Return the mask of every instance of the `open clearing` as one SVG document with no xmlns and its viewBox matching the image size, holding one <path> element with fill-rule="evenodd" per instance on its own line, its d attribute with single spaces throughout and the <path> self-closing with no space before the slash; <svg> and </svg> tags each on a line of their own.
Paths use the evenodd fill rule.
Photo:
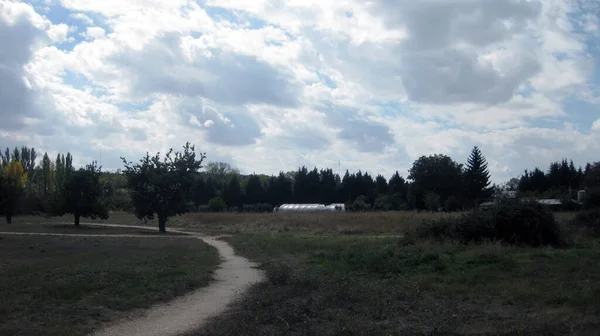
<svg viewBox="0 0 600 336">
<path fill-rule="evenodd" d="M 167 226 L 216 235 L 228 233 L 233 235 L 222 239 L 231 243 L 239 254 L 259 263 L 266 274 L 266 281 L 251 286 L 246 295 L 223 314 L 211 319 L 209 323 L 185 335 L 502 335 L 591 335 L 600 332 L 600 240 L 589 236 L 586 232 L 569 228 L 571 247 L 562 249 L 507 246 L 495 243 L 472 245 L 418 241 L 402 238 L 370 238 L 374 235 L 387 236 L 402 235 L 425 221 L 455 214 L 399 213 L 293 214 L 190 214 L 174 217 Z M 118 223 L 142 224 L 130 215 L 116 214 L 110 218 Z M 91 317 L 84 314 L 83 320 L 107 321 L 110 315 L 102 311 Z M 573 214 L 560 213 L 555 216 L 565 223 Z M 165 237 L 188 243 L 196 240 Z M 42 312 L 52 312 L 52 304 L 48 304 Z M 119 316 L 120 311 L 112 309 L 111 316 Z M 163 241 L 155 238 L 147 238 L 143 241 Z M 18 238 L 6 236 L 3 241 Z M 56 218 L 63 222 L 69 218 Z"/>
<path fill-rule="evenodd" d="M 411 242 L 404 239 L 370 239 L 358 236 L 314 236 L 283 231 L 279 232 L 245 232 L 227 238 L 239 253 L 260 262 L 266 271 L 268 281 L 254 286 L 245 299 L 226 314 L 214 319 L 209 326 L 189 335 L 443 335 L 596 335 L 600 329 L 600 269 L 597 262 L 600 258 L 600 240 L 590 238 L 582 232 L 572 232 L 574 247 L 565 249 L 514 247 L 493 243 L 478 245 L 441 244 L 426 242 Z M 559 218 L 566 219 L 569 215 L 561 214 Z"/>
<path fill-rule="evenodd" d="M 0 235 L 0 298 L 0 335 L 84 335 L 106 323 L 140 315 L 143 310 L 158 302 L 163 302 L 207 285 L 210 281 L 220 260 L 217 250 L 197 239 L 185 239 L 169 236 L 136 238 L 126 237 L 101 237 L 49 236 L 34 235 L 28 236 Z M 7 229 L 9 225 L 1 225 L 0 231 Z M 116 233 L 117 229 L 111 228 L 110 232 Z M 10 229 L 20 225 L 12 224 Z"/>
</svg>

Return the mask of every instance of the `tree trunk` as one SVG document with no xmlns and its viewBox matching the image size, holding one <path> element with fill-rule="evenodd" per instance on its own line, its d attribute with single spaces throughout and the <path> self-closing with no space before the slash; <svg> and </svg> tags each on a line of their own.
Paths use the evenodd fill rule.
<svg viewBox="0 0 600 336">
<path fill-rule="evenodd" d="M 74 217 L 74 224 L 75 226 L 79 226 L 80 224 L 80 216 L 79 214 L 75 214 Z"/>
<path fill-rule="evenodd" d="M 159 215 L 158 217 L 159 231 L 162 232 L 166 232 L 166 227 L 167 217 L 165 216 Z"/>
</svg>

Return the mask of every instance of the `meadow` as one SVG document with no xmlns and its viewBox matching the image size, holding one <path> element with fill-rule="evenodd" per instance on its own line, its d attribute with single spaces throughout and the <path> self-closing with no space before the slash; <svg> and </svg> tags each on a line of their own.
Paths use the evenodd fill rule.
<svg viewBox="0 0 600 336">
<path fill-rule="evenodd" d="M 226 213 L 191 213 L 171 218 L 166 227 L 212 234 L 229 234 L 225 238 L 239 254 L 258 262 L 267 274 L 267 280 L 254 286 L 224 314 L 212 319 L 208 326 L 187 335 L 553 335 L 588 335 L 600 331 L 600 270 L 597 266 L 600 259 L 600 240 L 584 229 L 570 225 L 574 213 L 554 213 L 568 238 L 568 247 L 529 247 L 490 242 L 475 244 L 415 239 L 411 233 L 428 221 L 455 217 L 461 214 L 414 212 L 368 212 L 364 213 L 276 213 L 254 214 Z M 3 268 L 2 279 L 6 294 L 12 297 L 0 312 L 0 317 L 13 322 L 5 325 L 16 327 L 23 322 L 32 323 L 49 334 L 78 335 L 92 326 L 111 320 L 122 314 L 201 285 L 203 281 L 190 283 L 192 269 L 205 275 L 206 282 L 217 261 L 209 248 L 204 262 L 187 259 L 186 266 L 178 266 L 194 248 L 202 249 L 201 245 L 186 246 L 191 239 L 172 237 L 164 239 L 144 238 L 137 242 L 113 239 L 70 238 L 60 242 L 58 237 L 16 237 L 0 235 L 2 251 L 15 265 L 8 267 L 22 271 L 20 284 L 11 283 Z M 79 296 L 66 296 L 56 300 L 49 293 L 57 293 L 52 284 L 71 278 L 62 288 L 81 288 L 82 283 L 94 283 L 94 274 L 113 274 L 120 274 L 120 288 L 105 275 L 102 295 L 94 294 L 98 288 L 74 290 Z M 18 217 L 12 226 L 37 231 L 41 225 L 55 231 L 76 230 L 61 223 L 71 218 Z M 6 288 L 19 286 L 41 290 L 37 297 L 47 297 L 39 310 L 49 314 L 31 318 L 31 296 L 11 294 Z M 154 222 L 144 223 L 125 213 L 113 213 L 107 221 L 84 221 L 157 226 Z M 71 323 L 75 326 L 68 334 L 50 322 L 74 312 Z M 163 270 L 162 276 L 152 275 L 151 269 Z M 132 276 L 135 267 L 146 276 Z M 29 275 L 25 270 L 37 269 L 37 276 Z M 75 274 L 89 274 L 90 278 L 81 279 Z M 180 239 L 177 244 L 166 246 L 172 239 Z M 0 334 L 10 334 L 11 329 L 0 329 Z M 82 231 L 98 230 L 82 225 Z M 130 289 L 136 295 L 122 295 Z M 44 246 L 63 246 L 56 250 Z M 119 256 L 118 260 L 100 256 Z M 141 278 L 148 280 L 140 287 Z M 166 255 L 157 251 L 171 251 Z"/>
<path fill-rule="evenodd" d="M 106 237 L 68 236 L 43 236 L 39 235 L 23 236 L 0 234 L 0 335 L 54 335 L 58 336 L 83 335 L 108 323 L 135 316 L 153 304 L 163 302 L 208 284 L 219 262 L 219 256 L 214 248 L 197 239 L 178 237 L 174 235 L 154 237 L 150 234 L 145 238 L 118 237 L 117 234 L 139 234 L 140 232 L 124 229 L 83 226 L 77 229 L 72 226 L 14 223 L 0 225 L 0 231 L 19 231 L 79 234 L 106 234 Z M 48 219 L 36 218 L 40 222 Z"/>
</svg>

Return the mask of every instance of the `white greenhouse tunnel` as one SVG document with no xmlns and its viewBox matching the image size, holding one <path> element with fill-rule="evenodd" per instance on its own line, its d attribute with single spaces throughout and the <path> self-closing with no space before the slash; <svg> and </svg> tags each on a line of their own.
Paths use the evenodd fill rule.
<svg viewBox="0 0 600 336">
<path fill-rule="evenodd" d="M 335 203 L 327 205 L 321 204 L 283 204 L 274 208 L 273 212 L 345 212 L 345 205 L 342 203 Z"/>
</svg>

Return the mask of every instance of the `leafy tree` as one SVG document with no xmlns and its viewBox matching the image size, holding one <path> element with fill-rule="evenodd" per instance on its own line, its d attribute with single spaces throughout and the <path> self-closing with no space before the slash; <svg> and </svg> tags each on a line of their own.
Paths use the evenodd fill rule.
<svg viewBox="0 0 600 336">
<path fill-rule="evenodd" d="M 185 213 L 187 204 L 192 198 L 192 185 L 206 156 L 203 152 L 197 160 L 194 146 L 187 142 L 184 147 L 183 152 L 174 152 L 171 148 L 162 161 L 159 153 L 152 157 L 148 154 L 137 163 L 127 162 L 125 158 L 121 158 L 125 165 L 125 174 L 128 179 L 128 186 L 131 191 L 131 197 L 136 216 L 140 219 L 154 219 L 155 213 L 158 218 L 159 231 L 165 232 L 168 218 L 174 215 Z"/>
<path fill-rule="evenodd" d="M 440 196 L 434 192 L 428 191 L 424 196 L 423 201 L 427 210 L 433 211 L 437 211 L 438 207 L 439 209 L 441 204 L 440 197 Z M 454 196 L 451 196 L 447 199 L 449 199 Z"/>
<path fill-rule="evenodd" d="M 0 193 L 0 206 L 8 224 L 12 223 L 12 217 L 15 213 L 20 202 L 24 194 L 27 181 L 27 174 L 23 168 L 22 163 L 16 160 L 12 160 L 3 167 L 1 176 Z"/>
<path fill-rule="evenodd" d="M 440 196 L 440 204 L 444 203 L 448 197 L 452 196 L 459 197 L 463 186 L 462 171 L 462 165 L 457 163 L 448 156 L 439 154 L 428 156 L 423 156 L 416 160 L 409 172 L 408 178 L 413 181 L 410 190 L 410 194 L 409 201 L 414 202 L 414 206 L 419 209 L 426 208 L 425 199 L 426 192 L 432 192 Z"/>
<path fill-rule="evenodd" d="M 230 180 L 233 176 L 239 176 L 240 174 L 239 169 L 232 167 L 229 163 L 223 162 L 209 162 L 205 165 L 204 170 L 207 176 L 211 177 L 219 189 L 225 186 Z"/>
<path fill-rule="evenodd" d="M 490 188 L 490 175 L 487 167 L 487 163 L 485 158 L 478 147 L 476 145 L 472 151 L 470 156 L 467 161 L 466 168 L 464 173 L 466 192 L 466 196 L 469 201 L 474 201 L 477 208 L 480 200 L 488 198 L 492 196 L 492 188 Z"/>
<path fill-rule="evenodd" d="M 66 213 L 73 214 L 74 218 L 74 225 L 79 226 L 81 217 L 88 217 L 93 219 L 97 218 L 104 219 L 108 219 L 108 211 L 106 205 L 102 202 L 103 186 L 100 181 L 101 168 L 97 166 L 96 161 L 70 174 L 64 185 L 62 194 L 64 197 L 64 202 L 60 212 L 60 216 Z"/>
<path fill-rule="evenodd" d="M 501 189 L 503 190 L 510 191 L 518 191 L 519 183 L 520 180 L 517 178 L 512 178 L 504 184 Z"/>
</svg>

